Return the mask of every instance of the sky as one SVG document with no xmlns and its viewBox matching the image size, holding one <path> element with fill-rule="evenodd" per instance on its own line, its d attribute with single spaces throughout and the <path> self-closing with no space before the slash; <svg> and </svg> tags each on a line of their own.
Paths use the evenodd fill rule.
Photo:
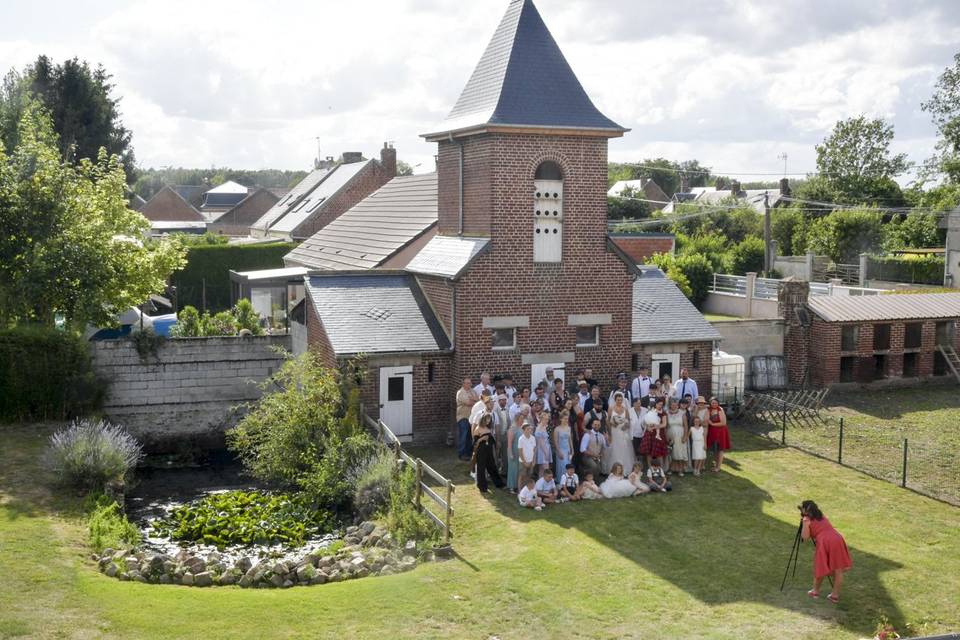
<svg viewBox="0 0 960 640">
<path fill-rule="evenodd" d="M 433 170 L 435 147 L 419 138 L 450 111 L 507 7 L 507 0 L 286 0 L 282 2 L 229 1 L 5 0 L 0 5 L 0 68 L 21 68 L 43 53 L 59 61 L 74 56 L 104 65 L 113 75 L 124 124 L 133 131 L 133 145 L 140 166 L 310 169 L 314 158 L 358 150 L 373 158 L 386 140 L 420 173 Z M 610 160 L 636 163 L 645 158 L 696 159 L 716 172 L 746 180 L 777 179 L 785 169 L 790 175 L 808 172 L 815 168 L 815 148 L 838 119 L 864 114 L 887 119 L 895 125 L 894 149 L 918 163 L 931 154 L 936 133 L 919 104 L 930 97 L 937 77 L 960 49 L 960 2 L 928 0 L 756 1 L 536 0 L 537 7 L 584 87 L 602 112 L 633 131 L 610 142 Z"/>
</svg>

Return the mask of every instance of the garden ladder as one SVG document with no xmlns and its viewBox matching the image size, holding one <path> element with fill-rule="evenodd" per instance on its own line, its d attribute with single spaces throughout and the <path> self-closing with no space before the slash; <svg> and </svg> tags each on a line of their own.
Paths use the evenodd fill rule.
<svg viewBox="0 0 960 640">
<path fill-rule="evenodd" d="M 956 379 L 960 382 L 960 357 L 952 346 L 939 345 L 938 348 L 948 365 Z"/>
</svg>

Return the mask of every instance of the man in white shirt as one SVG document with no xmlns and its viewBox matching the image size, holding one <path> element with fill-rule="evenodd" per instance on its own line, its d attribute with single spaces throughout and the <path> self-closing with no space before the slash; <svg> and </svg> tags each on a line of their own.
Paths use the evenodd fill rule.
<svg viewBox="0 0 960 640">
<path fill-rule="evenodd" d="M 687 395 L 694 399 L 698 397 L 699 394 L 697 384 L 693 379 L 689 377 L 687 368 L 682 368 L 680 374 L 680 379 L 674 382 L 675 397 L 679 400 L 683 399 Z"/>
<path fill-rule="evenodd" d="M 529 406 L 529 396 L 530 392 L 529 388 L 525 387 L 520 392 L 515 394 L 512 403 L 509 408 L 509 417 L 512 423 L 516 420 L 516 415 L 522 410 L 524 406 Z"/>
<path fill-rule="evenodd" d="M 471 425 L 469 420 L 472 408 L 479 398 L 479 394 L 474 392 L 471 378 L 464 378 L 461 389 L 456 392 L 456 414 L 458 434 L 458 455 L 461 460 L 470 460 L 472 453 Z"/>
<path fill-rule="evenodd" d="M 603 450 L 607 445 L 604 434 L 595 431 L 591 423 L 585 421 L 585 430 L 580 443 L 580 466 L 581 476 L 586 477 L 586 473 L 591 473 L 595 479 L 599 478 L 600 470 L 600 463 Z"/>
<path fill-rule="evenodd" d="M 488 390 L 489 395 L 493 396 L 495 393 L 495 389 L 491 382 L 490 373 L 484 372 L 480 376 L 481 382 L 474 387 L 474 391 L 479 397 L 484 389 Z"/>
<path fill-rule="evenodd" d="M 500 394 L 497 398 L 492 410 L 493 422 L 493 429 L 495 436 L 497 447 L 497 454 L 499 464 L 502 468 L 501 472 L 505 472 L 507 465 L 508 458 L 507 451 L 507 431 L 510 425 L 509 410 L 507 404 L 507 398 L 506 394 Z"/>
<path fill-rule="evenodd" d="M 511 374 L 505 374 L 502 379 L 502 382 L 504 386 L 504 392 L 507 396 L 508 400 L 508 406 L 513 404 L 514 396 L 517 390 L 513 383 L 513 379 Z"/>
<path fill-rule="evenodd" d="M 648 368 L 645 366 L 640 366 L 637 377 L 633 380 L 631 388 L 633 399 L 642 398 L 649 396 L 649 392 L 652 381 L 648 375 Z"/>
<path fill-rule="evenodd" d="M 587 400 L 591 397 L 587 381 L 581 379 L 578 384 L 579 390 L 576 397 L 579 403 L 581 409 L 584 409 Z"/>
<path fill-rule="evenodd" d="M 548 393 L 554 389 L 555 373 L 553 367 L 547 367 L 545 370 L 545 378 L 540 381 L 543 386 L 545 393 Z"/>
</svg>

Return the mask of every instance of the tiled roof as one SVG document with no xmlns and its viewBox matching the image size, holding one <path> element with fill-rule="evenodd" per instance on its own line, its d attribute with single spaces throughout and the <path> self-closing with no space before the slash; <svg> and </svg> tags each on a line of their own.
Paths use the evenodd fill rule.
<svg viewBox="0 0 960 640">
<path fill-rule="evenodd" d="M 632 342 L 636 344 L 705 341 L 719 340 L 722 336 L 704 317 L 671 280 L 663 277 L 638 277 L 633 286 Z"/>
<path fill-rule="evenodd" d="M 448 278 L 458 278 L 469 265 L 489 244 L 489 239 L 483 238 L 464 238 L 456 236 L 435 236 L 428 243 L 410 262 L 406 267 L 407 271 L 420 274 L 441 276 Z"/>
<path fill-rule="evenodd" d="M 314 189 L 327 175 L 333 169 L 318 169 L 311 172 L 285 195 L 251 227 L 263 231 L 268 230 L 270 226 L 293 208 L 300 200 L 304 196 Z"/>
<path fill-rule="evenodd" d="M 437 197 L 437 175 L 431 174 L 396 177 L 305 241 L 284 258 L 285 263 L 301 265 L 318 270 L 344 270 L 371 269 L 376 267 L 434 226 L 438 218 Z"/>
<path fill-rule="evenodd" d="M 366 274 L 338 274 L 309 276 L 305 278 L 307 292 L 336 354 L 381 353 L 434 351 L 449 349 L 449 341 L 412 276 L 378 273 Z"/>
<path fill-rule="evenodd" d="M 602 114 L 592 103 L 543 21 L 532 0 L 511 0 L 509 7 L 457 102 L 445 121 L 432 132 L 424 135 L 428 137 L 489 125 L 585 129 L 606 130 L 618 135 L 626 130 Z"/>
<path fill-rule="evenodd" d="M 177 188 L 169 186 L 165 186 L 140 207 L 140 213 L 152 222 L 167 221 L 194 221 L 205 222 L 205 217 L 181 195 Z"/>
<path fill-rule="evenodd" d="M 309 219 L 326 200 L 334 196 L 338 191 L 347 186 L 355 176 L 372 162 L 370 159 L 366 161 L 339 165 L 326 174 L 322 181 L 294 206 L 275 222 L 271 225 L 270 230 L 282 233 L 292 233 L 300 225 Z"/>
<path fill-rule="evenodd" d="M 900 294 L 861 296 L 811 296 L 807 304 L 811 310 L 825 320 L 833 322 L 856 321 L 873 321 L 960 317 L 960 293 L 944 293 L 940 294 Z"/>
<path fill-rule="evenodd" d="M 766 195 L 770 208 L 775 207 L 780 203 L 781 193 L 779 189 L 754 189 L 742 191 L 735 197 L 729 189 L 719 190 L 712 187 L 693 188 L 688 194 L 679 193 L 675 195 L 674 200 L 663 208 L 663 213 L 673 213 L 677 204 L 693 202 L 700 204 L 713 204 L 720 205 L 728 203 L 735 205 L 741 205 L 751 207 L 759 213 L 764 213 L 764 200 Z"/>
</svg>

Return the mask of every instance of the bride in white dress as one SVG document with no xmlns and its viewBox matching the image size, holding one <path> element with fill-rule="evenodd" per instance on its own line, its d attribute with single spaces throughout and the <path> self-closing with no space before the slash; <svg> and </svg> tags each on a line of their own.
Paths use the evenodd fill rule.
<svg viewBox="0 0 960 640">
<path fill-rule="evenodd" d="M 624 469 L 632 468 L 635 460 L 632 438 L 629 412 L 623 394 L 615 392 L 614 401 L 608 412 L 607 428 L 609 439 L 609 447 L 604 451 L 603 464 L 603 469 L 608 475 L 616 463 L 621 464 Z"/>
<path fill-rule="evenodd" d="M 613 498 L 630 497 L 641 493 L 639 489 L 628 479 L 624 477 L 624 467 L 619 463 L 615 463 L 610 474 L 600 487 L 601 492 L 605 498 Z"/>
</svg>

